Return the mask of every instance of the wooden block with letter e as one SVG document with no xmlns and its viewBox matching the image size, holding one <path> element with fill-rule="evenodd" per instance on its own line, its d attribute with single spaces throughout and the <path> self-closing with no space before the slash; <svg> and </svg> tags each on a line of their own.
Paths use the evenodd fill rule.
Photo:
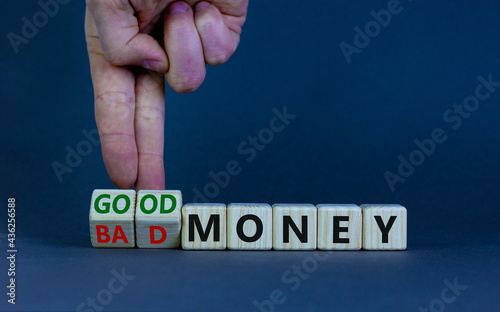
<svg viewBox="0 0 500 312">
<path fill-rule="evenodd" d="M 270 250 L 272 247 L 273 226 L 272 217 L 272 209 L 270 205 L 266 204 L 233 204 L 227 206 L 227 248 L 234 250 Z"/>
<path fill-rule="evenodd" d="M 183 220 L 182 231 L 182 248 L 189 250 L 197 249 L 214 250 L 226 249 L 226 204 L 187 204 L 182 207 L 182 216 Z"/>
<path fill-rule="evenodd" d="M 362 211 L 359 206 L 352 204 L 322 204 L 317 205 L 318 211 L 318 249 L 323 250 L 358 250 L 362 248 L 362 226 L 363 222 Z"/>
<path fill-rule="evenodd" d="M 317 235 L 316 236 L 317 213 L 317 208 L 311 204 L 276 204 L 272 206 L 273 212 L 273 248 L 276 250 L 311 250 L 316 249 Z"/>
<path fill-rule="evenodd" d="M 404 250 L 407 246 L 407 212 L 406 208 L 400 205 L 381 205 L 383 204 L 374 205 L 370 204 L 360 205 L 363 210 L 363 249 L 370 250 Z"/>
<path fill-rule="evenodd" d="M 137 246 L 140 248 L 178 248 L 180 245 L 181 219 L 182 195 L 180 191 L 176 190 L 140 190 L 137 195 L 137 203 L 135 219 L 135 224 L 137 240 Z"/>
<path fill-rule="evenodd" d="M 89 218 L 91 240 L 93 247 L 110 247 L 131 248 L 135 246 L 134 220 L 134 216 L 136 193 L 134 190 L 103 190 L 95 189 L 92 194 Z"/>
</svg>

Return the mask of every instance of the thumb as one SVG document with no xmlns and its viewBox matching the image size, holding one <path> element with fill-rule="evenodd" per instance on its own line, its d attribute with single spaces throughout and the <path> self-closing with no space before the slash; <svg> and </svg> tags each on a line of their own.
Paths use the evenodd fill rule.
<svg viewBox="0 0 500 312">
<path fill-rule="evenodd" d="M 154 38 L 148 34 L 140 33 L 138 21 L 135 15 L 135 11 L 128 0 L 117 0 L 113 1 L 105 0 L 87 0 L 88 8 L 95 22 L 104 55 L 111 64 L 119 66 L 129 65 L 140 66 L 154 71 L 165 73 L 168 69 L 168 61 L 167 56 L 164 50 Z"/>
</svg>

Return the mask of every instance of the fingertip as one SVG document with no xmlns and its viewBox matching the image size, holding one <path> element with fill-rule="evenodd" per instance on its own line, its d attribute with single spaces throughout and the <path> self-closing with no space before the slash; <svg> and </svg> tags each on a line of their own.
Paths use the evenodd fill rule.
<svg viewBox="0 0 500 312">
<path fill-rule="evenodd" d="M 197 10 L 195 17 L 195 24 L 202 43 L 205 61 L 208 65 L 221 65 L 228 61 L 233 54 L 236 48 L 236 45 L 234 39 L 231 34 L 231 32 L 225 24 L 222 16 L 220 12 L 216 7 L 209 5 Z"/>
<path fill-rule="evenodd" d="M 169 85 L 172 89 L 178 93 L 184 94 L 194 92 L 200 87 L 203 82 L 205 78 L 205 72 L 201 73 L 197 73 L 192 75 L 186 75 L 185 73 L 181 75 L 167 75 L 166 78 Z"/>
<path fill-rule="evenodd" d="M 198 12 L 210 6 L 210 3 L 203 1 L 199 2 L 195 7 L 195 11 Z"/>
<path fill-rule="evenodd" d="M 118 187 L 122 189 L 129 189 L 136 183 L 137 177 L 137 164 L 138 164 L 136 148 L 128 144 L 105 143 L 103 146 L 103 159 L 109 176 L 112 182 Z"/>
</svg>

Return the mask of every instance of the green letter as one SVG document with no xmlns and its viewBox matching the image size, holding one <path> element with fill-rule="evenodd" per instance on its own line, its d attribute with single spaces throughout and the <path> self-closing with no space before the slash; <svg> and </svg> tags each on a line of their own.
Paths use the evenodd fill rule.
<svg viewBox="0 0 500 312">
<path fill-rule="evenodd" d="M 119 214 L 123 214 L 127 212 L 130 207 L 130 199 L 127 195 L 123 194 L 119 194 L 121 195 L 116 196 L 113 202 L 113 209 L 115 213 Z M 121 210 L 118 209 L 117 204 L 118 200 L 123 198 L 124 200 L 125 198 L 125 207 Z"/>
<path fill-rule="evenodd" d="M 176 199 L 173 195 L 167 194 L 162 194 L 161 197 L 161 204 L 160 213 L 164 213 L 166 214 L 170 213 L 174 211 L 176 207 Z M 167 210 L 165 210 L 165 199 L 170 199 L 172 202 L 172 206 Z"/>
<path fill-rule="evenodd" d="M 102 214 L 107 213 L 109 212 L 110 208 L 110 202 L 102 203 L 102 205 L 104 208 L 105 209 L 101 209 L 99 205 L 100 200 L 104 198 L 110 199 L 110 195 L 108 194 L 100 194 L 96 199 L 94 205 L 95 211 Z"/>
<path fill-rule="evenodd" d="M 156 210 L 157 206 L 157 198 L 152 194 L 146 194 L 148 195 L 143 196 L 140 202 L 140 207 L 141 211 L 145 214 L 151 214 Z M 151 199 L 153 202 L 153 207 L 149 210 L 146 209 L 144 204 L 147 199 Z"/>
</svg>

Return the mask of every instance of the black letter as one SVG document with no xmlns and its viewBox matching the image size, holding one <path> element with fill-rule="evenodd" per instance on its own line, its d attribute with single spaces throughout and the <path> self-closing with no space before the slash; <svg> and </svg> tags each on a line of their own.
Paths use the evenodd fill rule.
<svg viewBox="0 0 500 312">
<path fill-rule="evenodd" d="M 240 239 L 246 242 L 254 242 L 258 240 L 262 235 L 263 231 L 263 225 L 261 220 L 258 216 L 250 214 L 243 216 L 238 220 L 237 227 L 237 234 Z M 249 219 L 254 221 L 256 225 L 256 231 L 254 235 L 255 236 L 250 237 L 246 236 L 243 230 L 243 224 Z"/>
<path fill-rule="evenodd" d="M 382 233 L 382 243 L 388 243 L 388 234 L 390 230 L 393 225 L 394 221 L 396 220 L 397 216 L 391 216 L 387 224 L 387 226 L 384 226 L 381 216 L 374 216 L 375 219 Z"/>
<path fill-rule="evenodd" d="M 205 231 L 204 232 L 198 215 L 194 215 L 190 214 L 189 217 L 189 241 L 194 243 L 194 227 L 195 225 L 200 237 L 202 242 L 207 242 L 209 234 L 213 225 L 214 225 L 214 242 L 220 241 L 220 215 L 216 214 L 211 214 Z"/>
<path fill-rule="evenodd" d="M 308 233 L 307 224 L 307 216 L 302 216 L 302 231 L 300 232 L 298 228 L 294 222 L 292 220 L 290 216 L 283 216 L 283 243 L 289 243 L 289 228 L 291 227 L 294 232 L 299 239 L 301 243 L 307 243 L 307 231 Z"/>
<path fill-rule="evenodd" d="M 339 224 L 342 220 L 348 222 L 349 220 L 349 216 L 334 216 L 333 219 L 333 243 L 349 243 L 349 238 L 340 238 L 340 232 L 348 232 L 348 228 L 346 227 L 340 227 Z"/>
</svg>

